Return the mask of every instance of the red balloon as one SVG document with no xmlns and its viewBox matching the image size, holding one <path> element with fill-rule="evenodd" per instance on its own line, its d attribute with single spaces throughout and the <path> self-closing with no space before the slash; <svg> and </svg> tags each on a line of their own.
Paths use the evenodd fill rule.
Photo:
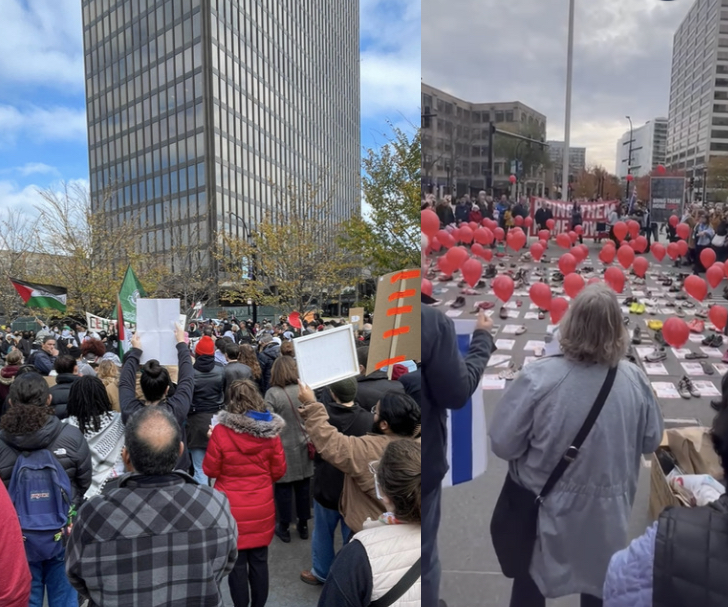
<svg viewBox="0 0 728 607">
<path fill-rule="evenodd" d="M 468 285 L 472 288 L 476 285 L 482 276 L 483 268 L 481 262 L 475 259 L 471 258 L 464 263 L 462 267 L 462 275 Z"/>
<path fill-rule="evenodd" d="M 541 309 L 546 310 L 550 309 L 552 298 L 552 294 L 550 289 L 547 284 L 538 282 L 532 285 L 529 290 L 529 295 L 532 302 Z"/>
<path fill-rule="evenodd" d="M 636 275 L 641 278 L 644 278 L 647 271 L 649 267 L 649 263 L 645 257 L 639 257 L 634 260 L 633 264 L 633 268 Z"/>
<path fill-rule="evenodd" d="M 468 226 L 465 225 L 460 228 L 459 233 L 459 240 L 464 243 L 468 244 L 473 241 L 473 230 Z"/>
<path fill-rule="evenodd" d="M 688 239 L 690 235 L 690 225 L 683 223 L 681 223 L 676 226 L 675 230 L 678 237 L 684 240 Z"/>
<path fill-rule="evenodd" d="M 685 321 L 680 318 L 673 316 L 668 319 L 663 325 L 662 332 L 664 339 L 671 347 L 680 348 L 688 341 L 690 331 Z"/>
<path fill-rule="evenodd" d="M 453 237 L 450 233 L 445 230 L 439 230 L 436 236 L 439 242 L 446 248 L 450 248 L 456 244 Z"/>
<path fill-rule="evenodd" d="M 555 225 L 555 221 L 553 218 L 546 220 L 546 225 L 549 230 L 553 230 Z"/>
<path fill-rule="evenodd" d="M 517 180 L 517 177 L 514 175 L 510 175 L 509 180 L 511 184 L 515 184 Z"/>
<path fill-rule="evenodd" d="M 576 242 L 578 239 L 578 235 L 575 231 L 571 230 L 573 231 L 569 231 L 568 234 L 570 240 L 572 244 Z"/>
<path fill-rule="evenodd" d="M 550 232 L 551 231 L 543 229 L 545 230 L 541 230 L 538 232 L 538 236 L 539 240 L 543 240 L 548 241 L 550 238 Z"/>
<path fill-rule="evenodd" d="M 585 260 L 588 253 L 589 252 L 585 252 L 582 248 L 582 244 L 578 246 L 572 247 L 570 254 L 576 259 L 577 264 Z"/>
<path fill-rule="evenodd" d="M 629 240 L 622 245 L 625 246 L 629 246 L 632 250 L 637 251 L 637 244 L 635 240 Z"/>
<path fill-rule="evenodd" d="M 632 182 L 634 180 L 634 176 L 632 174 L 628 174 L 626 177 L 626 179 L 628 182 Z"/>
<path fill-rule="evenodd" d="M 578 235 L 582 235 L 584 231 L 583 226 L 581 225 L 576 225 L 574 228 L 574 232 Z"/>
<path fill-rule="evenodd" d="M 716 252 L 711 248 L 705 248 L 700 255 L 700 260 L 704 268 L 710 268 L 716 260 Z"/>
<path fill-rule="evenodd" d="M 445 256 L 449 259 L 455 269 L 461 269 L 464 263 L 468 260 L 469 256 L 468 252 L 465 248 L 457 246 L 452 248 L 447 252 Z"/>
<path fill-rule="evenodd" d="M 529 216 L 524 219 L 524 226 L 529 229 L 532 227 L 533 223 L 533 218 Z"/>
<path fill-rule="evenodd" d="M 677 243 L 674 242 L 667 245 L 666 251 L 669 258 L 674 261 L 678 258 L 680 254 L 679 251 L 679 247 Z"/>
<path fill-rule="evenodd" d="M 488 234 L 490 231 L 483 227 L 480 227 L 474 231 L 473 238 L 476 243 L 485 244 L 491 244 L 488 241 Z M 492 232 L 491 235 L 490 233 L 492 243 Z"/>
<path fill-rule="evenodd" d="M 568 310 L 569 304 L 567 300 L 561 297 L 559 297 L 552 300 L 550 310 L 550 317 L 553 324 L 558 324 Z"/>
<path fill-rule="evenodd" d="M 666 252 L 665 246 L 659 243 L 654 243 L 651 248 L 651 253 L 659 263 L 664 259 Z"/>
<path fill-rule="evenodd" d="M 635 257 L 635 252 L 631 247 L 626 245 L 621 245 L 617 252 L 617 257 L 620 264 L 626 269 L 630 267 L 634 261 Z"/>
<path fill-rule="evenodd" d="M 646 251 L 648 243 L 645 236 L 639 236 L 634 239 L 634 249 L 639 253 L 643 253 Z"/>
<path fill-rule="evenodd" d="M 561 273 L 565 276 L 569 275 L 575 271 L 577 262 L 573 255 L 566 253 L 560 257 L 558 264 L 559 269 Z"/>
<path fill-rule="evenodd" d="M 499 227 L 495 228 L 494 233 L 495 238 L 498 242 L 502 242 L 505 236 L 505 233 L 503 229 Z"/>
<path fill-rule="evenodd" d="M 447 256 L 443 255 L 438 259 L 437 264 L 439 269 L 447 276 L 451 276 L 456 268 L 455 264 L 450 260 L 449 260 Z"/>
<path fill-rule="evenodd" d="M 708 316 L 711 321 L 719 331 L 722 331 L 725 327 L 728 320 L 728 310 L 722 306 L 714 305 L 709 309 Z"/>
<path fill-rule="evenodd" d="M 440 222 L 439 218 L 435 212 L 429 209 L 421 210 L 421 231 L 431 238 L 436 235 L 440 227 Z"/>
<path fill-rule="evenodd" d="M 421 292 L 426 295 L 432 297 L 433 287 L 432 282 L 425 278 L 421 278 Z"/>
<path fill-rule="evenodd" d="M 544 250 L 548 249 L 548 241 L 546 240 L 541 239 L 539 242 L 544 249 Z"/>
<path fill-rule="evenodd" d="M 617 293 L 622 293 L 624 288 L 625 280 L 624 274 L 618 267 L 612 266 L 605 271 L 604 278 L 605 282 Z"/>
<path fill-rule="evenodd" d="M 614 225 L 613 231 L 616 238 L 621 242 L 625 238 L 628 232 L 628 227 L 624 222 L 620 221 Z"/>
<path fill-rule="evenodd" d="M 495 294 L 501 301 L 506 302 L 509 300 L 513 293 L 514 289 L 514 283 L 511 277 L 507 275 L 499 275 L 492 281 L 492 287 Z"/>
<path fill-rule="evenodd" d="M 656 167 L 656 168 L 658 175 L 664 175 L 666 172 L 666 167 L 663 165 L 661 164 Z"/>
<path fill-rule="evenodd" d="M 442 247 L 442 245 L 436 236 L 431 238 L 430 243 L 430 248 L 435 251 L 440 251 Z"/>
<path fill-rule="evenodd" d="M 485 227 L 489 228 L 492 232 L 494 230 L 498 227 L 498 223 L 494 220 L 491 219 L 487 219 L 483 221 L 486 221 Z"/>
<path fill-rule="evenodd" d="M 706 282 L 697 275 L 689 275 L 684 282 L 684 289 L 689 295 L 697 300 L 702 302 L 707 295 L 708 287 Z"/>
<path fill-rule="evenodd" d="M 485 250 L 482 245 L 476 242 L 471 247 L 471 253 L 479 257 L 483 256 L 482 255 L 482 252 Z"/>
<path fill-rule="evenodd" d="M 474 231 L 478 228 L 478 224 L 474 221 L 472 221 L 468 223 L 468 225 L 472 231 Z"/>
<path fill-rule="evenodd" d="M 578 260 L 581 262 L 585 260 L 589 257 L 589 249 L 586 244 L 581 244 L 573 248 L 575 251 L 579 251 L 579 255 Z M 574 251 L 571 252 L 574 254 Z"/>
<path fill-rule="evenodd" d="M 616 250 L 614 246 L 604 245 L 599 254 L 599 259 L 605 264 L 611 264 L 616 256 Z"/>
<path fill-rule="evenodd" d="M 518 251 L 522 249 L 526 242 L 526 238 L 525 234 L 521 231 L 515 232 L 517 231 L 510 230 L 508 236 L 508 246 L 514 250 Z"/>
<path fill-rule="evenodd" d="M 671 215 L 668 221 L 671 227 L 675 228 L 678 224 L 679 222 L 679 218 L 675 215 Z"/>
<path fill-rule="evenodd" d="M 629 220 L 627 223 L 628 231 L 632 239 L 636 239 L 639 234 L 640 226 L 638 222 L 634 220 Z"/>
<path fill-rule="evenodd" d="M 585 283 L 583 277 L 579 274 L 575 273 L 571 273 L 565 277 L 563 284 L 564 292 L 572 298 L 575 298 L 581 290 L 585 287 Z"/>
<path fill-rule="evenodd" d="M 556 241 L 557 245 L 565 249 L 569 249 L 571 246 L 571 241 L 568 234 L 561 233 L 557 236 Z"/>
<path fill-rule="evenodd" d="M 587 282 L 587 286 L 588 285 L 596 284 L 601 282 L 601 280 L 600 278 L 595 276 L 595 277 L 590 278 Z"/>
<path fill-rule="evenodd" d="M 722 281 L 724 277 L 725 269 L 724 264 L 717 262 L 707 269 L 706 274 L 706 281 L 710 284 L 711 288 L 716 288 Z"/>
<path fill-rule="evenodd" d="M 680 240 L 675 244 L 677 244 L 678 250 L 680 256 L 686 256 L 688 252 L 688 245 L 686 241 L 684 240 Z"/>
<path fill-rule="evenodd" d="M 519 226 L 523 225 L 524 221 L 524 219 L 522 216 L 518 215 L 514 218 L 514 222 L 516 226 Z"/>
<path fill-rule="evenodd" d="M 480 255 L 484 260 L 488 262 L 492 261 L 493 257 L 493 250 L 489 248 L 483 250 L 482 254 Z"/>
<path fill-rule="evenodd" d="M 534 261 L 540 261 L 543 255 L 544 251 L 543 246 L 539 243 L 533 243 L 530 248 L 530 252 L 532 257 Z"/>
</svg>

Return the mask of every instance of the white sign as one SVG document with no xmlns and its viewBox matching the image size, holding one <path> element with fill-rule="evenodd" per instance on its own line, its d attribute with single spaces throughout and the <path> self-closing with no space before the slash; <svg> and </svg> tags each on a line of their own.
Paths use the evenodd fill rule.
<svg viewBox="0 0 728 607">
<path fill-rule="evenodd" d="M 174 366 L 178 364 L 178 359 L 176 347 L 175 326 L 180 320 L 180 299 L 137 299 L 137 331 L 140 335 L 142 348 L 142 364 L 153 359 L 158 360 L 162 366 Z"/>
<path fill-rule="evenodd" d="M 352 325 L 346 325 L 341 327 L 296 338 L 294 344 L 300 379 L 312 389 L 316 389 L 346 378 L 359 375 L 359 364 L 356 349 L 356 345 Z"/>
</svg>

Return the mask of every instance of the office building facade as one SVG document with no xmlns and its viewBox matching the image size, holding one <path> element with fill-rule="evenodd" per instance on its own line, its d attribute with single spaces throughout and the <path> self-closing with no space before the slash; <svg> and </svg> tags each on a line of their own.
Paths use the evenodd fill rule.
<svg viewBox="0 0 728 607">
<path fill-rule="evenodd" d="M 548 147 L 548 153 L 554 175 L 553 179 L 555 184 L 562 184 L 563 160 L 564 150 L 565 146 L 563 141 L 547 141 Z M 569 146 L 569 174 L 575 178 L 586 169 L 586 148 L 582 147 L 573 147 Z"/>
<path fill-rule="evenodd" d="M 668 168 L 684 171 L 687 177 L 699 177 L 709 162 L 711 157 L 728 155 L 728 0 L 696 0 L 674 36 L 670 93 L 667 162 Z"/>
<path fill-rule="evenodd" d="M 546 116 L 520 102 L 474 103 L 463 100 L 423 83 L 421 87 L 423 120 L 422 127 L 422 190 L 442 193 L 448 192 L 461 196 L 466 193 L 474 194 L 485 189 L 488 158 L 488 129 L 491 122 L 499 129 L 517 134 L 526 130 L 545 140 L 546 128 Z M 511 168 L 509 159 L 498 155 L 498 146 L 496 142 L 494 164 L 493 185 L 496 190 L 502 191 L 510 189 Z M 523 184 L 520 191 L 524 193 L 543 193 L 545 172 L 541 169 L 523 176 Z"/>
<path fill-rule="evenodd" d="M 616 150 L 616 175 L 622 179 L 626 178 L 628 173 L 636 177 L 646 176 L 659 165 L 667 165 L 668 118 L 655 118 L 644 125 L 625 132 L 622 137 L 618 140 Z M 631 161 L 629 159 L 631 148 Z"/>
<path fill-rule="evenodd" d="M 91 193 L 95 206 L 110 215 L 110 229 L 125 221 L 139 225 L 141 253 L 173 257 L 175 247 L 197 247 L 202 264 L 214 264 L 211 253 L 222 231 L 245 239 L 268 213 L 285 222 L 281 193 L 290 186 L 301 192 L 308 183 L 316 183 L 333 201 L 330 217 L 335 222 L 360 210 L 359 2 L 280 3 L 255 0 L 83 0 L 83 14 Z M 109 187 L 114 191 L 108 199 L 102 195 Z"/>
</svg>

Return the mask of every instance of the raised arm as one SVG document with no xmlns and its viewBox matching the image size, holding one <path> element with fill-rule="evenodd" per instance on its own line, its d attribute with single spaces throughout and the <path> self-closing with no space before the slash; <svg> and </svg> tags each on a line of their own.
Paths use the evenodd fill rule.
<svg viewBox="0 0 728 607">
<path fill-rule="evenodd" d="M 119 391 L 119 401 L 122 414 L 122 422 L 126 423 L 128 419 L 134 412 L 136 408 L 135 403 L 139 403 L 136 397 L 136 377 L 142 352 L 140 348 L 141 343 L 137 333 L 131 339 L 132 348 L 127 354 L 120 374 L 118 387 Z"/>
</svg>

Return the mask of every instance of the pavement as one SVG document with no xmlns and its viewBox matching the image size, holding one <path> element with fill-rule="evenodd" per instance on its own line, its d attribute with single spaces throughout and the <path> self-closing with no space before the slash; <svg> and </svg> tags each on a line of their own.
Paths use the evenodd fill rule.
<svg viewBox="0 0 728 607">
<path fill-rule="evenodd" d="M 507 464 L 489 452 L 487 473 L 468 483 L 444 490 L 439 543 L 443 570 L 441 596 L 449 607 L 508 607 L 511 582 L 502 575 L 490 539 L 489 524 L 507 469 Z M 495 339 L 516 340 L 512 351 L 501 351 L 497 354 L 510 354 L 519 365 L 534 352 L 524 352 L 523 348 L 529 340 L 544 340 L 550 320 L 525 320 L 525 312 L 531 312 L 527 288 L 514 294 L 511 301 L 521 300 L 524 304 L 516 310 L 519 316 L 506 321 L 498 318 L 499 305 L 495 308 L 494 323 L 500 327 Z M 712 398 L 705 396 L 688 400 L 680 398 L 658 398 L 665 417 L 671 425 L 686 425 L 697 422 L 709 426 L 714 413 L 708 404 Z M 630 526 L 631 538 L 639 536 L 651 522 L 648 512 L 650 481 L 649 461 L 643 460 Z M 646 286 L 626 285 L 622 297 L 649 290 L 655 300 L 670 301 L 666 290 L 650 273 L 690 273 L 690 268 L 674 268 L 667 256 L 660 265 L 651 254 L 645 254 L 650 263 Z M 671 382 L 675 386 L 685 371 L 681 364 L 674 351 L 669 348 L 664 364 L 667 376 L 648 375 L 650 382 Z M 451 315 L 457 313 L 446 304 L 461 293 L 456 283 L 439 283 L 434 279 L 434 297 L 442 300 L 441 309 Z M 551 243 L 546 254 L 553 260 L 550 264 L 520 262 L 517 255 L 506 261 L 506 267 L 515 262 L 519 268 L 541 268 L 555 270 L 558 257 L 565 252 Z M 659 305 L 655 314 L 630 315 L 630 329 L 639 323 L 649 340 L 653 333 L 646 328 L 646 320 L 653 319 L 666 320 L 674 311 Z M 483 290 L 483 294 L 466 297 L 467 302 L 458 318 L 475 318 L 469 314 L 477 300 L 496 301 L 490 290 Z M 488 423 L 502 392 L 497 390 L 485 390 L 484 403 Z M 719 391 L 721 375 L 726 370 L 718 364 L 721 360 L 715 356 L 707 360 L 718 365 L 712 376 L 697 376 L 692 379 L 710 381 Z M 603 266 L 596 257 L 602 245 L 590 243 L 590 258 L 580 265 L 593 265 L 598 276 Z M 546 604 L 555 607 L 576 607 L 579 603 L 578 597 L 566 597 Z M 501 333 L 506 324 L 525 325 L 527 333 L 520 336 Z M 714 290 L 719 299 L 709 303 L 727 304 L 721 295 L 725 282 Z M 689 342 L 684 347 L 700 352 L 701 343 Z M 685 321 L 691 320 L 695 309 L 688 309 Z M 496 374 L 499 369 L 489 368 L 485 374 Z M 531 284 L 539 279 L 532 276 Z M 698 308 L 701 304 L 691 299 Z M 710 324 L 707 320 L 705 335 Z"/>
</svg>

